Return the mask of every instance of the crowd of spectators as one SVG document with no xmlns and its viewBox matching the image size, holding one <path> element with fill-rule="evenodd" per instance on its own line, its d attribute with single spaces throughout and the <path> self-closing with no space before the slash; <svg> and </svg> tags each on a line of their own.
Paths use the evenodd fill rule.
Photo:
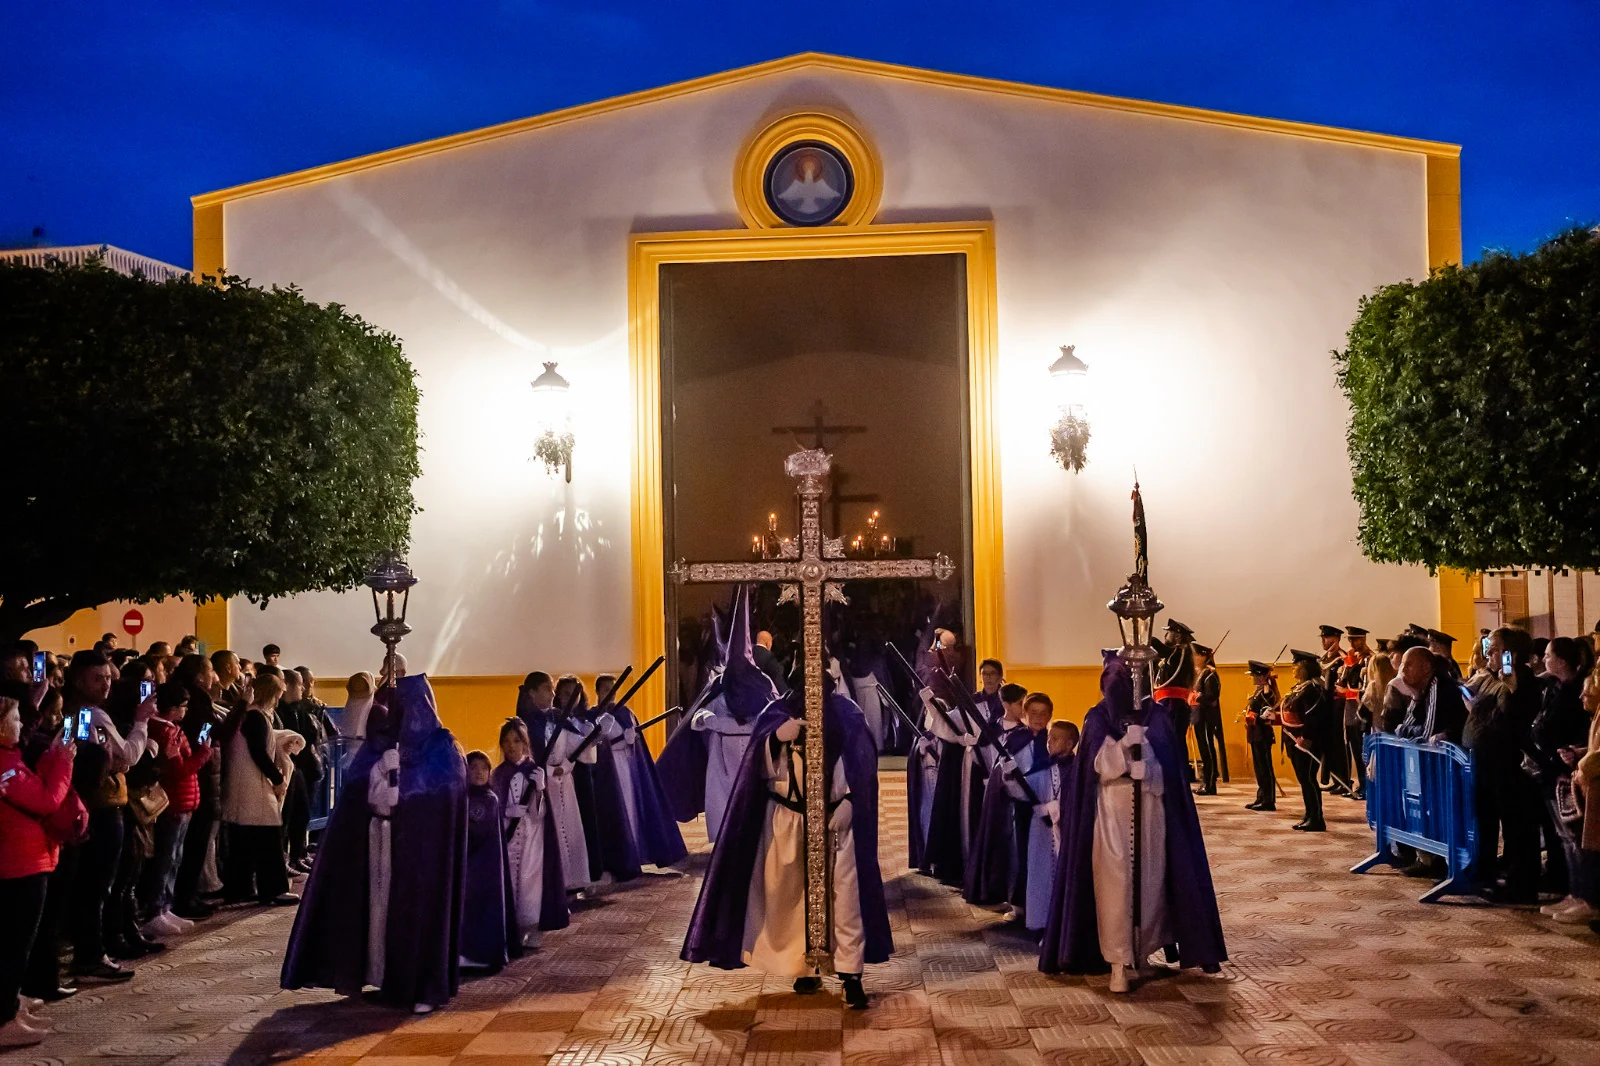
<svg viewBox="0 0 1600 1066">
<path fill-rule="evenodd" d="M 324 743 L 336 733 L 309 669 L 280 667 L 280 650 L 269 644 L 255 664 L 226 649 L 202 656 L 197 639 L 187 636 L 174 647 L 158 641 L 139 654 L 108 634 L 92 648 L 62 658 L 24 641 L 0 651 L 0 916 L 0 1049 L 38 1044 L 50 1030 L 34 1012 L 44 1003 L 72 997 L 80 988 L 132 980 L 137 961 L 165 950 L 164 941 L 211 917 L 219 906 L 297 904 L 290 880 L 310 870 L 308 827 L 317 790 L 325 776 Z"/>
<path fill-rule="evenodd" d="M 1415 636 L 1401 635 L 1368 665 L 1361 709 L 1375 730 L 1422 742 L 1443 741 L 1461 745 L 1471 756 L 1478 837 L 1474 873 L 1483 895 L 1492 902 L 1531 907 L 1552 896 L 1541 912 L 1560 922 L 1600 926 L 1600 712 L 1600 672 L 1595 669 L 1600 630 L 1588 637 L 1533 638 L 1521 628 L 1507 627 L 1482 632 L 1473 647 L 1465 678 L 1454 661 Z M 1438 877 L 1439 862 L 1424 858 L 1405 867 L 1410 875 Z"/>
</svg>

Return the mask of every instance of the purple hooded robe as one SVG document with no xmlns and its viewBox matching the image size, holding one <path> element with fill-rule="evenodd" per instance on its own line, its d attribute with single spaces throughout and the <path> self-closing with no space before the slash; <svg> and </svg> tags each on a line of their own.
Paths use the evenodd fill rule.
<svg viewBox="0 0 1600 1066">
<path fill-rule="evenodd" d="M 543 846 L 541 898 L 537 926 L 542 932 L 568 927 L 570 917 L 560 843 L 552 808 L 546 800 L 543 805 Z M 511 781 L 520 768 L 503 761 L 493 769 L 491 787 L 497 796 L 502 810 L 509 801 Z M 543 764 L 549 752 L 541 730 L 530 730 L 532 754 L 528 768 Z M 502 847 L 509 843 L 516 826 L 502 828 Z M 514 890 L 510 900 L 515 908 Z M 546 712 L 533 711 L 535 716 Z"/>
<path fill-rule="evenodd" d="M 685 859 L 687 851 L 659 778 L 656 765 L 642 737 L 637 737 L 628 755 L 637 821 L 639 859 L 659 867 L 666 867 Z M 613 705 L 611 712 L 622 729 L 637 728 L 638 720 L 629 707 Z"/>
<path fill-rule="evenodd" d="M 1032 811 L 1015 802 L 1006 786 L 1006 778 L 997 770 L 992 770 L 985 785 L 978 825 L 970 848 L 963 886 L 963 898 L 976 905 L 991 905 L 1007 902 L 1020 903 L 1025 884 L 1028 826 L 1032 819 Z M 1035 734 L 1024 725 L 1018 725 L 1001 735 L 1006 753 L 1014 758 L 1034 744 Z"/>
<path fill-rule="evenodd" d="M 725 969 L 742 968 L 746 912 L 752 880 L 761 875 L 756 867 L 770 796 L 760 754 L 780 724 L 803 712 L 803 696 L 796 692 L 771 704 L 758 718 L 731 795 L 718 844 L 713 850 L 680 957 Z M 894 949 L 878 860 L 877 751 L 860 709 L 846 697 L 829 692 L 824 702 L 824 750 L 829 780 L 836 762 L 842 759 L 853 807 L 852 826 L 865 947 L 864 958 L 867 963 L 886 962 Z"/>
<path fill-rule="evenodd" d="M 468 785 L 467 848 L 461 944 L 462 957 L 496 972 L 511 959 L 521 955 L 521 944 L 502 830 L 501 803 L 490 785 Z"/>
<path fill-rule="evenodd" d="M 1038 967 L 1045 973 L 1103 973 L 1110 970 L 1100 951 L 1092 863 L 1094 828 L 1100 788 L 1094 765 L 1099 749 L 1108 737 L 1121 738 L 1130 719 L 1146 726 L 1146 757 L 1157 760 L 1166 781 L 1177 786 L 1164 789 L 1166 860 L 1167 921 L 1177 944 L 1180 965 L 1217 973 L 1227 954 L 1211 876 L 1192 793 L 1182 785 L 1186 757 L 1166 710 L 1147 699 L 1136 715 L 1132 711 L 1132 683 L 1126 663 L 1113 652 L 1106 652 L 1102 676 L 1102 700 L 1088 712 L 1061 798 L 1061 853 Z"/>
<path fill-rule="evenodd" d="M 369 735 L 346 773 L 355 787 L 345 787 L 332 814 L 292 929 L 281 975 L 283 988 L 326 987 L 347 995 L 358 994 L 364 984 L 367 963 L 368 871 L 368 827 L 371 817 L 365 784 L 372 767 L 389 747 L 399 747 L 399 801 L 392 814 L 392 867 L 381 1000 L 394 1006 L 445 1005 L 458 989 L 467 830 L 466 767 L 452 734 L 439 722 L 433 693 L 425 675 L 401 677 L 376 736 L 369 721 Z"/>
</svg>

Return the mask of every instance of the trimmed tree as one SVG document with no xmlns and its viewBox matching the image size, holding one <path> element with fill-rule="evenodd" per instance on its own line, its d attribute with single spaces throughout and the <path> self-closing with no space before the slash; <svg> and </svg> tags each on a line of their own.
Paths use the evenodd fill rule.
<svg viewBox="0 0 1600 1066">
<path fill-rule="evenodd" d="M 0 639 L 14 639 L 30 629 L 57 624 L 79 609 L 118 599 L 147 601 L 187 592 L 201 599 L 242 595 L 257 601 L 306 591 L 354 587 L 379 551 L 405 548 L 415 507 L 410 485 L 419 472 L 415 375 L 396 340 L 340 306 L 310 304 L 296 289 L 259 288 L 236 279 L 154 283 L 94 265 L 40 269 L 0 262 L 0 451 L 9 462 L 0 490 Z"/>
<path fill-rule="evenodd" d="M 1526 255 L 1491 253 L 1475 264 L 1435 269 L 1426 281 L 1391 284 L 1362 300 L 1344 350 L 1335 352 L 1338 380 L 1353 410 L 1346 440 L 1360 512 L 1359 544 L 1371 560 L 1473 570 L 1531 566 L 1593 568 L 1600 565 L 1600 240 L 1593 231 L 1574 227 Z"/>
</svg>

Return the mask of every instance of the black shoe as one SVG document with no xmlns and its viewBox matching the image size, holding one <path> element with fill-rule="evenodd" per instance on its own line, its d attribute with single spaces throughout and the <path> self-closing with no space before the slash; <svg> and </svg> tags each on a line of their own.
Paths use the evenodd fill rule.
<svg viewBox="0 0 1600 1066">
<path fill-rule="evenodd" d="M 154 953 L 142 940 L 134 942 L 123 939 L 106 943 L 106 952 L 109 958 L 118 961 L 132 961 Z"/>
<path fill-rule="evenodd" d="M 796 994 L 803 995 L 811 995 L 821 990 L 822 984 L 821 978 L 816 976 L 803 976 L 795 979 L 793 989 Z"/>
<path fill-rule="evenodd" d="M 1366 793 L 1365 788 L 1358 788 L 1356 791 L 1350 794 L 1350 798 L 1359 801 L 1365 801 L 1366 797 Z"/>
<path fill-rule="evenodd" d="M 1261 812 L 1275 812 L 1275 805 L 1265 805 L 1255 808 Z"/>
<path fill-rule="evenodd" d="M 1528 906 L 1537 905 L 1539 898 L 1536 891 L 1515 889 L 1502 885 L 1493 885 L 1481 890 L 1480 895 L 1491 903 L 1508 906 Z"/>
<path fill-rule="evenodd" d="M 259 901 L 262 905 L 273 906 L 291 906 L 296 905 L 300 902 L 301 896 L 292 892 L 283 892 L 274 897 L 264 898 Z"/>
<path fill-rule="evenodd" d="M 213 916 L 216 908 L 198 901 L 172 907 L 172 913 L 178 917 L 195 922 L 206 920 Z"/>
<path fill-rule="evenodd" d="M 1261 810 L 1261 805 L 1257 802 L 1251 802 L 1244 805 L 1247 810 L 1257 811 Z"/>
<path fill-rule="evenodd" d="M 108 961 L 104 960 L 93 965 L 81 968 L 74 968 L 71 976 L 75 983 L 81 986 L 97 984 L 110 984 L 121 983 L 131 980 L 135 974 L 132 969 L 123 969 Z"/>
<path fill-rule="evenodd" d="M 862 985 L 861 974 L 840 974 L 846 1005 L 853 1010 L 866 1010 L 869 1005 L 867 996 Z"/>
<path fill-rule="evenodd" d="M 1325 823 L 1319 822 L 1314 823 L 1303 823 L 1295 825 L 1293 828 L 1298 831 L 1315 832 L 1322 832 L 1326 831 Z"/>
<path fill-rule="evenodd" d="M 1294 824 L 1291 828 L 1296 830 L 1300 830 L 1304 828 L 1307 823 L 1303 818 L 1301 821 Z"/>
<path fill-rule="evenodd" d="M 78 989 L 71 986 L 59 985 L 52 988 L 40 989 L 23 988 L 22 994 L 46 1002 L 59 1002 L 77 994 Z"/>
</svg>

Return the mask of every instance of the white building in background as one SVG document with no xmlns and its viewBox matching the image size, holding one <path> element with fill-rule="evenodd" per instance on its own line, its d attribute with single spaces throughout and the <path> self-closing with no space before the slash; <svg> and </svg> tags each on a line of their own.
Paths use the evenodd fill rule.
<svg viewBox="0 0 1600 1066">
<path fill-rule="evenodd" d="M 16 249 L 0 249 L 0 258 L 42 268 L 53 260 L 70 265 L 78 265 L 97 257 L 110 269 L 129 276 L 138 274 L 156 282 L 190 276 L 190 271 L 156 259 L 110 245 L 101 244 L 57 247 L 49 245 Z"/>
</svg>

